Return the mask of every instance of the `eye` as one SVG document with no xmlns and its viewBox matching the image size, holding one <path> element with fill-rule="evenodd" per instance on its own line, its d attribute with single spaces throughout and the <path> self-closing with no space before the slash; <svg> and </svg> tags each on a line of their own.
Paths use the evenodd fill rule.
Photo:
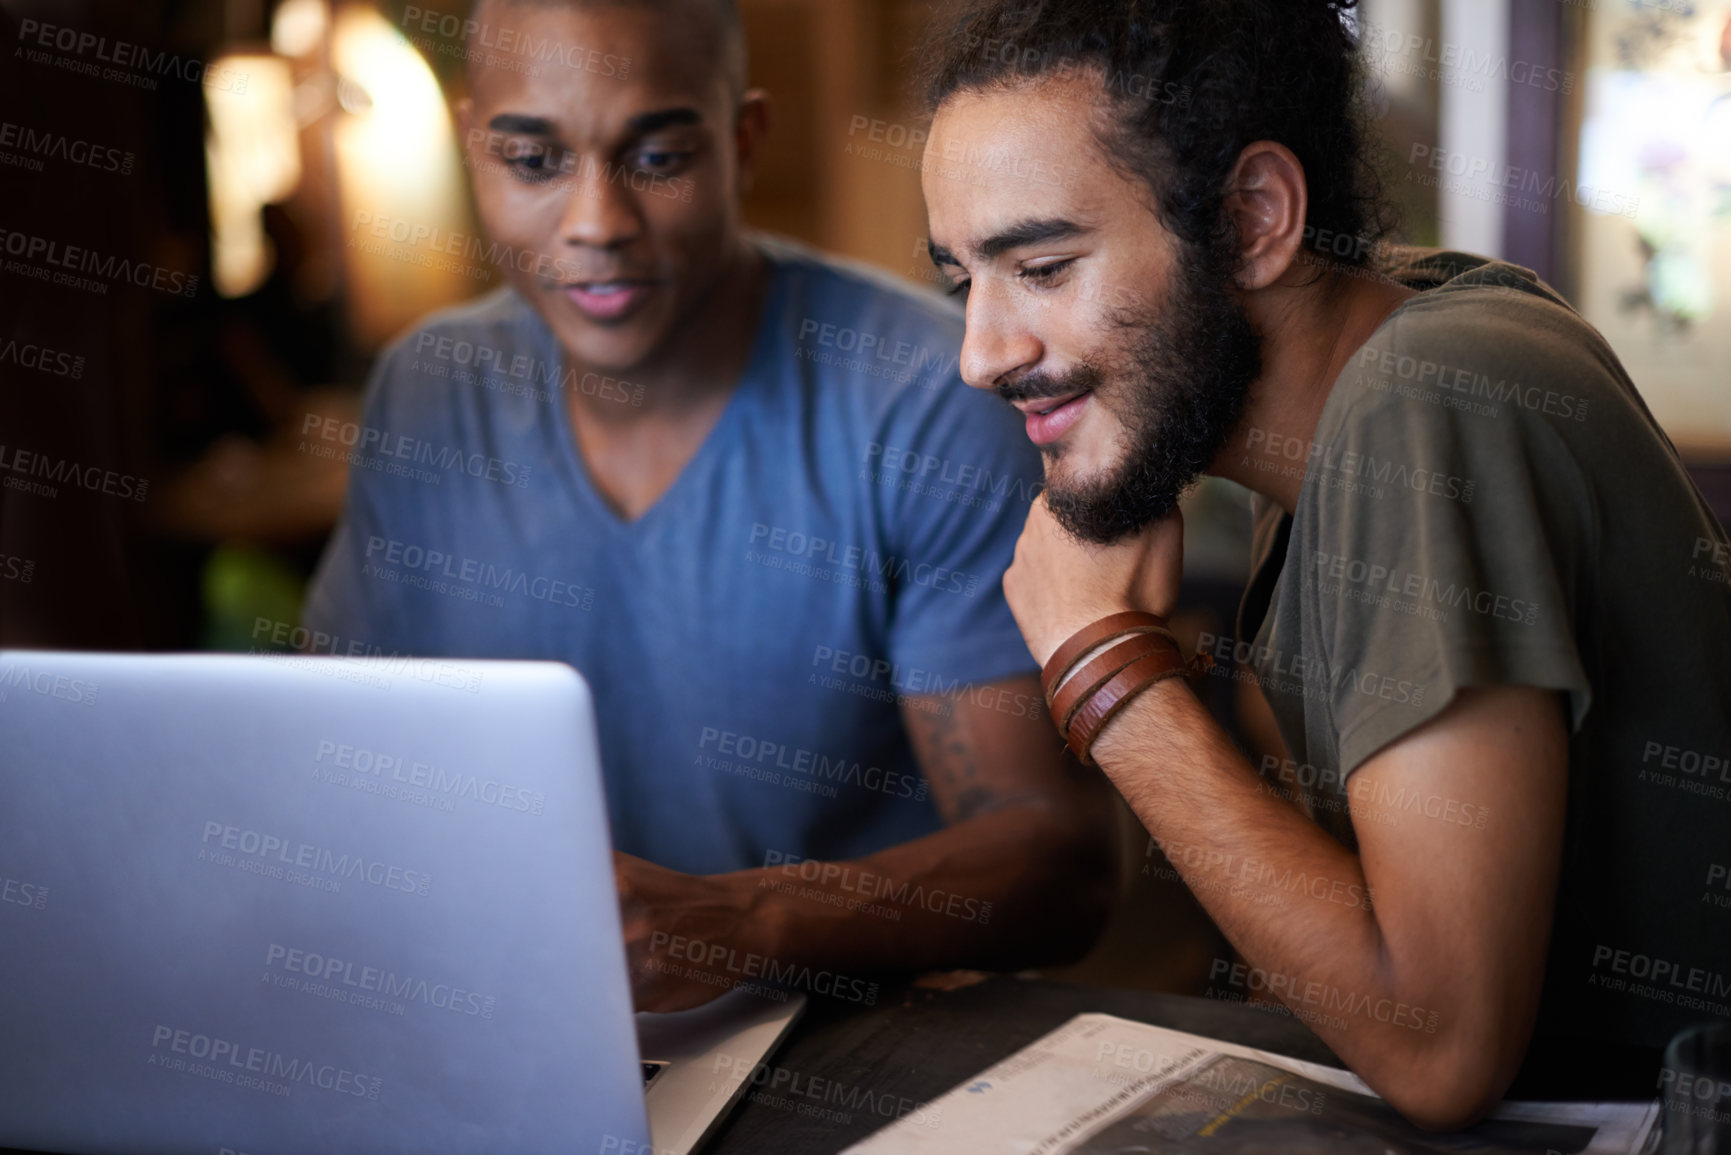
<svg viewBox="0 0 1731 1155">
<path fill-rule="evenodd" d="M 949 286 L 945 290 L 945 295 L 952 297 L 965 297 L 971 286 L 971 280 L 962 280 Z"/>
<path fill-rule="evenodd" d="M 667 172 L 682 166 L 693 154 L 689 151 L 681 151 L 670 149 L 644 148 L 632 155 L 632 162 L 635 167 L 649 172 Z"/>
<path fill-rule="evenodd" d="M 1018 276 L 1025 281 L 1041 285 L 1048 285 L 1053 283 L 1061 272 L 1069 268 L 1077 258 L 1065 258 L 1041 265 L 1025 266 L 1019 270 Z"/>
<path fill-rule="evenodd" d="M 507 159 L 506 164 L 516 178 L 527 183 L 542 183 L 560 174 L 561 170 L 558 151 L 550 147 L 541 147 Z"/>
</svg>

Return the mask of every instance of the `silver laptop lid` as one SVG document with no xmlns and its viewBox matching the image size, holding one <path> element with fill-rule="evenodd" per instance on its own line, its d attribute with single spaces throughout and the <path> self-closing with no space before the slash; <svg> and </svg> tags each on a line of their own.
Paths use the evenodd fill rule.
<svg viewBox="0 0 1731 1155">
<path fill-rule="evenodd" d="M 563 1152 L 637 1149 L 648 1138 L 589 689 L 563 664 L 206 656 L 122 656 L 0 651 L 0 1145 L 78 1152 Z"/>
</svg>

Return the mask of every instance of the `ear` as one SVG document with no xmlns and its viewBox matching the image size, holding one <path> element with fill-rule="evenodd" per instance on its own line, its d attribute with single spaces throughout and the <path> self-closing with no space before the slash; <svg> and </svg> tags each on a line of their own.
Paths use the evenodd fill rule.
<svg viewBox="0 0 1731 1155">
<path fill-rule="evenodd" d="M 1272 141 L 1255 141 L 1241 152 L 1228 183 L 1224 207 L 1237 232 L 1242 266 L 1237 278 L 1238 287 L 1247 290 L 1262 289 L 1277 282 L 1292 267 L 1303 244 L 1308 201 L 1307 186 L 1302 164 L 1288 148 Z"/>
<path fill-rule="evenodd" d="M 770 130 L 773 118 L 771 97 L 765 89 L 753 88 L 743 94 L 736 118 L 735 143 L 738 159 L 740 192 L 743 196 L 751 191 L 755 181 L 757 157 L 760 149 Z"/>
</svg>

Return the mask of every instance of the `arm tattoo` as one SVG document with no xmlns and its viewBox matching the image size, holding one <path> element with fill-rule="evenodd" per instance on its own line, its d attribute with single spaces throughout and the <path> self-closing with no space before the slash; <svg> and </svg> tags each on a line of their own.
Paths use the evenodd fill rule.
<svg viewBox="0 0 1731 1155">
<path fill-rule="evenodd" d="M 915 710 L 921 717 L 910 729 L 922 770 L 939 789 L 940 797 L 949 799 L 949 822 L 960 823 L 996 808 L 1005 801 L 994 791 L 979 781 L 977 760 L 964 726 L 953 712 L 928 714 Z"/>
</svg>

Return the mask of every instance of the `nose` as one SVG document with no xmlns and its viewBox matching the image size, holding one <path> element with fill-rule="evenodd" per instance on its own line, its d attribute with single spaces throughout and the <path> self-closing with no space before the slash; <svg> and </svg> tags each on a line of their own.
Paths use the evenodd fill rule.
<svg viewBox="0 0 1731 1155">
<path fill-rule="evenodd" d="M 635 197 L 623 172 L 609 162 L 586 158 L 570 181 L 559 225 L 559 239 L 567 244 L 603 249 L 618 249 L 637 239 L 641 232 L 643 220 Z"/>
<path fill-rule="evenodd" d="M 1035 366 L 1043 356 L 1043 346 L 1038 337 L 1026 327 L 1015 310 L 996 300 L 989 289 L 976 280 L 970 292 L 965 318 L 966 326 L 959 362 L 959 370 L 966 384 L 977 389 L 992 389 L 1009 374 Z"/>
</svg>

